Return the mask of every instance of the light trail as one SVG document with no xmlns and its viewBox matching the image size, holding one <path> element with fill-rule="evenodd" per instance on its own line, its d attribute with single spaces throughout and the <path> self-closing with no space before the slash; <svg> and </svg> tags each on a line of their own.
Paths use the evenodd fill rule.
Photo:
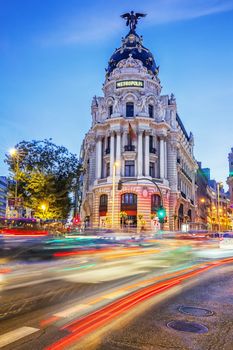
<svg viewBox="0 0 233 350">
<path fill-rule="evenodd" d="M 184 281 L 200 274 L 217 266 L 233 262 L 233 258 L 228 258 L 205 264 L 200 264 L 201 266 L 193 271 L 187 272 L 181 275 L 179 275 L 170 279 L 144 288 L 127 296 L 123 297 L 92 313 L 77 320 L 71 322 L 61 328 L 61 330 L 67 330 L 72 333 L 66 336 L 55 343 L 45 348 L 45 350 L 61 350 L 65 349 L 84 336 L 98 329 L 98 327 L 105 325 L 110 321 L 114 319 L 119 315 L 121 315 L 138 304 L 179 284 Z"/>
</svg>

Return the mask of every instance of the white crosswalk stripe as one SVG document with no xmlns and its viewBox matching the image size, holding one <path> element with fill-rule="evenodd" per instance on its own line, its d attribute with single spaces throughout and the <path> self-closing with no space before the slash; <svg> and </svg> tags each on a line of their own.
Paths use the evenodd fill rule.
<svg viewBox="0 0 233 350">
<path fill-rule="evenodd" d="M 2 335 L 0 335 L 0 348 L 1 348 L 19 340 L 25 337 L 38 331 L 39 331 L 39 329 L 31 327 L 24 326 L 14 330 L 6 333 Z"/>
</svg>

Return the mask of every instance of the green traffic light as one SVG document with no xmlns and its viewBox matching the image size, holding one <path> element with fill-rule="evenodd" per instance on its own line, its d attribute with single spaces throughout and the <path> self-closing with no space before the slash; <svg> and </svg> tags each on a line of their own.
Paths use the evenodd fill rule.
<svg viewBox="0 0 233 350">
<path fill-rule="evenodd" d="M 160 219 L 164 219 L 166 216 L 166 211 L 164 207 L 162 206 L 158 209 L 157 214 L 158 218 Z"/>
</svg>

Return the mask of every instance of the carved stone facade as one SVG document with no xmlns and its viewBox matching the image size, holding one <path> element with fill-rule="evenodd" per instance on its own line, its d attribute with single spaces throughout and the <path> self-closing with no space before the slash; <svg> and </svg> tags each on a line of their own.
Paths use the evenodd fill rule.
<svg viewBox="0 0 233 350">
<path fill-rule="evenodd" d="M 193 153 L 194 142 L 192 134 L 188 135 L 177 113 L 177 107 L 174 95 L 161 95 L 161 85 L 158 76 L 158 69 L 155 64 L 152 54 L 142 45 L 142 38 L 135 34 L 129 33 L 123 41 L 122 47 L 115 52 L 110 60 L 103 89 L 104 97 L 94 97 L 92 103 L 92 127 L 86 135 L 82 147 L 84 173 L 83 180 L 83 201 L 81 215 L 92 227 L 104 226 L 114 216 L 113 227 L 119 227 L 125 224 L 121 213 L 127 213 L 127 225 L 141 225 L 146 230 L 151 230 L 152 217 L 161 202 L 160 193 L 167 213 L 166 229 L 177 230 L 183 221 L 194 221 L 195 209 L 195 174 L 197 166 Z M 123 181 L 122 190 L 118 191 L 117 184 L 119 180 Z M 147 179 L 155 181 L 159 187 L 161 193 L 153 183 Z M 113 204 L 113 188 L 115 182 L 115 188 L 114 207 Z"/>
</svg>

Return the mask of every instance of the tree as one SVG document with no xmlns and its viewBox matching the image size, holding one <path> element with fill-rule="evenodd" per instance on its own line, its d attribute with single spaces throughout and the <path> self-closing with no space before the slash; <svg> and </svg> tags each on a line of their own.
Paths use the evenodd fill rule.
<svg viewBox="0 0 233 350">
<path fill-rule="evenodd" d="M 31 208 L 34 212 L 36 217 L 43 218 L 66 219 L 72 207 L 71 193 L 77 191 L 78 180 L 81 174 L 81 165 L 76 155 L 69 153 L 65 147 L 56 145 L 50 140 L 45 139 L 41 141 L 23 141 L 15 146 L 16 151 L 14 156 L 6 155 L 6 161 L 9 166 L 9 170 L 11 174 L 17 182 L 18 186 L 18 197 L 23 199 L 24 206 Z"/>
</svg>

